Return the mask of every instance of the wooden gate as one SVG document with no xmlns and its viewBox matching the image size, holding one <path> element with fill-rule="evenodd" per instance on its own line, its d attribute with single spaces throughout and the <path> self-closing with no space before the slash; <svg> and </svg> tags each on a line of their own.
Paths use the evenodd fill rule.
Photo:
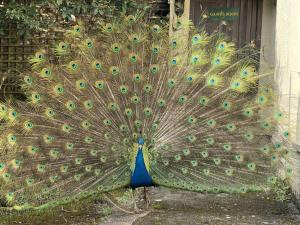
<svg viewBox="0 0 300 225">
<path fill-rule="evenodd" d="M 190 18 L 195 24 L 199 24 L 201 19 L 202 15 L 212 8 L 234 8 L 239 9 L 239 18 L 233 21 L 226 21 L 227 25 L 225 26 L 219 26 L 221 21 L 215 21 L 209 20 L 207 25 L 208 29 L 206 30 L 210 31 L 214 30 L 218 28 L 220 31 L 224 32 L 240 47 L 251 43 L 258 48 L 260 47 L 261 34 L 262 18 L 262 14 L 263 0 L 191 0 L 190 14 Z"/>
</svg>

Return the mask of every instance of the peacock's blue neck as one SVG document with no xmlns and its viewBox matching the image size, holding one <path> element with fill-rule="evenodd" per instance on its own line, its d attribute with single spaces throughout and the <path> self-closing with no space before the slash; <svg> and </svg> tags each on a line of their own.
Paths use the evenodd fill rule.
<svg viewBox="0 0 300 225">
<path fill-rule="evenodd" d="M 143 154 L 142 145 L 140 145 L 138 151 L 135 162 L 135 168 L 133 172 L 131 177 L 131 181 L 130 186 L 133 188 L 139 187 L 152 186 L 153 184 L 153 183 L 152 179 L 147 170 L 146 167 Z"/>
</svg>

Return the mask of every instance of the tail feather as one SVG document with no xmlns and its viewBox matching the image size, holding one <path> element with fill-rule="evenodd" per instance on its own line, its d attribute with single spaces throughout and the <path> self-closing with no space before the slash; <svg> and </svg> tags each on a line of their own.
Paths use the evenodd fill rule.
<svg viewBox="0 0 300 225">
<path fill-rule="evenodd" d="M 277 179 L 276 172 L 282 161 L 289 159 L 289 131 L 281 131 L 277 122 L 284 119 L 284 115 L 274 107 L 275 95 L 270 88 L 258 86 L 258 79 L 266 75 L 258 73 L 256 60 L 251 56 L 240 57 L 241 50 L 235 48 L 234 44 L 216 33 L 211 35 L 202 30 L 198 30 L 191 25 L 187 27 L 183 24 L 181 29 L 189 29 L 189 43 L 184 42 L 185 38 L 178 33 L 168 37 L 168 27 L 155 25 L 145 21 L 141 13 L 134 16 L 125 16 L 116 21 L 101 25 L 97 34 L 88 36 L 82 24 L 77 25 L 66 33 L 66 39 L 49 52 L 40 49 L 31 60 L 32 70 L 24 74 L 22 87 L 28 98 L 28 102 L 9 103 L 0 103 L 0 117 L 5 123 L 1 128 L 2 133 L 0 160 L 0 192 L 9 204 L 17 209 L 32 208 L 45 208 L 75 200 L 100 192 L 105 192 L 130 185 L 133 159 L 136 153 L 135 144 L 140 134 L 144 137 L 149 156 L 149 172 L 155 184 L 194 191 L 209 191 L 244 192 L 270 189 Z M 271 137 L 274 132 L 279 132 L 280 141 L 273 143 Z M 289 177 L 291 173 L 290 167 L 286 173 Z"/>
</svg>

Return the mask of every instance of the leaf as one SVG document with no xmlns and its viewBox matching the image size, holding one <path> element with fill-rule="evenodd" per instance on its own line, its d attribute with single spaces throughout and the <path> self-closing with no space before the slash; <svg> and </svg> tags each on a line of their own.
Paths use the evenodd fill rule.
<svg viewBox="0 0 300 225">
<path fill-rule="evenodd" d="M 60 5 L 62 5 L 63 1 L 61 0 L 56 0 L 56 4 L 59 6 Z"/>
<path fill-rule="evenodd" d="M 95 8 L 93 14 L 94 15 L 98 14 L 99 11 L 98 8 Z"/>
</svg>

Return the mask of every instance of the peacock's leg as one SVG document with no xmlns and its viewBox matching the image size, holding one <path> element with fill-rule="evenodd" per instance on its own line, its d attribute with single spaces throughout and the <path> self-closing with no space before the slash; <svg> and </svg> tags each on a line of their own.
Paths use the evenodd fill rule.
<svg viewBox="0 0 300 225">
<path fill-rule="evenodd" d="M 148 188 L 144 187 L 144 198 L 146 205 L 146 209 L 148 209 L 150 204 L 150 199 L 148 195 L 147 189 Z"/>
<path fill-rule="evenodd" d="M 136 193 L 135 189 L 131 189 L 133 190 L 133 198 L 134 210 L 135 212 L 139 212 L 142 210 L 137 207 L 137 202 Z"/>
</svg>

